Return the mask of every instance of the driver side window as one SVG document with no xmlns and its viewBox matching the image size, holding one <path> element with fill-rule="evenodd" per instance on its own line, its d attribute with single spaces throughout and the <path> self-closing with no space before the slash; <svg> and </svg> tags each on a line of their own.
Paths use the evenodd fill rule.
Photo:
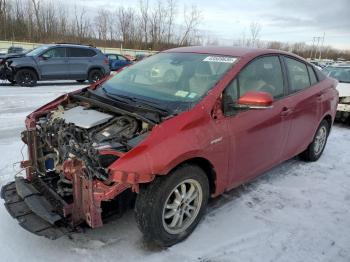
<svg viewBox="0 0 350 262">
<path fill-rule="evenodd" d="M 44 56 L 52 58 L 64 58 L 66 55 L 65 48 L 55 48 L 51 49 L 43 54 Z"/>
<path fill-rule="evenodd" d="M 249 64 L 239 73 L 238 77 L 239 97 L 243 96 L 246 92 L 251 91 L 261 91 L 269 93 L 275 98 L 281 98 L 284 94 L 283 76 L 280 61 L 277 56 L 268 56 L 266 57 L 258 58 Z"/>
<path fill-rule="evenodd" d="M 249 91 L 261 91 L 269 93 L 276 99 L 284 96 L 284 86 L 283 75 L 281 66 L 279 58 L 276 56 L 264 56 L 266 57 L 259 58 L 248 64 L 238 75 L 225 89 L 223 95 L 224 103 L 224 113 L 227 115 L 231 115 L 236 113 L 236 110 L 234 106 L 237 102 L 239 98 Z"/>
</svg>

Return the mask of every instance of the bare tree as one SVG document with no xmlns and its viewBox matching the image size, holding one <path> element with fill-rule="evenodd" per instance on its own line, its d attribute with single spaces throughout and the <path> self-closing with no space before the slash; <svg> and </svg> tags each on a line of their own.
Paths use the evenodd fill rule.
<svg viewBox="0 0 350 262">
<path fill-rule="evenodd" d="M 252 22 L 250 25 L 250 46 L 253 47 L 258 47 L 259 43 L 259 38 L 262 26 L 257 22 Z"/>
<path fill-rule="evenodd" d="M 192 6 L 189 12 L 187 9 L 185 5 L 184 8 L 184 19 L 185 27 L 183 35 L 179 43 L 180 46 L 191 43 L 190 42 L 190 37 L 192 32 L 193 33 L 196 31 L 198 26 L 200 22 L 201 17 L 201 13 L 196 6 Z"/>
<path fill-rule="evenodd" d="M 106 41 L 109 34 L 109 22 L 110 22 L 108 18 L 110 17 L 110 12 L 104 9 L 100 9 L 97 11 L 97 15 L 95 17 L 95 23 L 97 31 L 98 39 L 105 41 Z"/>
<path fill-rule="evenodd" d="M 167 8 L 168 12 L 167 17 L 167 44 L 169 45 L 172 39 L 171 40 L 173 33 L 174 22 L 176 15 L 177 10 L 176 1 L 174 0 L 168 0 L 167 3 Z"/>
<path fill-rule="evenodd" d="M 147 47 L 149 39 L 148 38 L 149 19 L 149 0 L 140 0 L 139 3 L 140 21 L 140 36 L 141 34 L 139 46 L 142 48 L 142 43 L 145 43 L 146 48 Z"/>
<path fill-rule="evenodd" d="M 74 26 L 73 31 L 78 41 L 79 42 L 83 40 L 83 39 L 88 37 L 89 35 L 89 30 L 90 24 L 87 18 L 86 17 L 86 10 L 87 9 L 83 8 L 79 11 L 77 10 L 77 6 L 75 6 L 74 10 L 74 14 L 75 20 L 74 19 L 75 28 Z"/>
</svg>

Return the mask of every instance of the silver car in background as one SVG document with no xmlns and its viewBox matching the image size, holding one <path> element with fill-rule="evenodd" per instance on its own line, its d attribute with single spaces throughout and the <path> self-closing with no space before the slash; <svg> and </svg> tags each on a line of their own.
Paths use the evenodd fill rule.
<svg viewBox="0 0 350 262">
<path fill-rule="evenodd" d="M 344 122 L 349 121 L 350 117 L 350 64 L 341 64 L 339 65 L 335 65 L 329 66 L 323 69 L 323 70 L 327 75 L 328 76 L 338 80 L 337 90 L 339 91 L 339 102 L 337 110 L 337 118 Z"/>
</svg>

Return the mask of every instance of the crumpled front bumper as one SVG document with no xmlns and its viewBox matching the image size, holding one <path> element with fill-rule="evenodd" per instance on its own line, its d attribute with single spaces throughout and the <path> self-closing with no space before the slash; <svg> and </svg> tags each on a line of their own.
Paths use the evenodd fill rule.
<svg viewBox="0 0 350 262">
<path fill-rule="evenodd" d="M 73 230 L 69 225 L 65 223 L 62 216 L 54 211 L 55 209 L 49 201 L 27 180 L 21 177 L 16 177 L 15 181 L 3 186 L 1 190 L 1 196 L 5 201 L 5 206 L 11 216 L 18 220 L 20 226 L 32 233 L 33 233 L 39 236 L 43 236 L 50 239 L 56 239 L 73 231 Z"/>
<path fill-rule="evenodd" d="M 0 67 L 0 80 L 14 79 L 12 78 L 14 78 L 14 74 L 12 69 L 11 68 L 6 66 L 5 64 L 1 64 Z"/>
<path fill-rule="evenodd" d="M 5 80 L 6 78 L 6 70 L 4 65 L 0 65 L 0 80 Z"/>
</svg>

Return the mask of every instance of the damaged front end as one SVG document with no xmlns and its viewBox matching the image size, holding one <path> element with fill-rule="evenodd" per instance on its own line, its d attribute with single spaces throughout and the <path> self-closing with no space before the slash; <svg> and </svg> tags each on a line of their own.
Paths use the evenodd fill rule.
<svg viewBox="0 0 350 262">
<path fill-rule="evenodd" d="M 12 83 L 14 83 L 15 76 L 16 72 L 16 68 L 12 65 L 14 59 L 24 57 L 25 55 L 25 53 L 20 53 L 22 54 L 10 54 L 3 56 L 5 57 L 0 58 L 0 80 L 6 80 Z"/>
<path fill-rule="evenodd" d="M 5 201 L 5 205 L 10 214 L 19 221 L 20 225 L 32 233 L 54 239 L 75 230 L 78 225 L 85 223 L 93 228 L 102 226 L 103 203 L 114 201 L 125 192 L 138 190 L 138 183 L 130 183 L 126 180 L 116 179 L 116 175 L 110 170 L 110 166 L 143 141 L 149 134 L 155 124 L 153 120 L 90 97 L 87 89 L 77 93 L 63 96 L 33 113 L 27 117 L 26 124 L 27 130 L 22 133 L 22 140 L 28 147 L 29 159 L 22 162 L 22 167 L 26 169 L 26 178 L 17 177 L 15 181 L 3 187 L 0 195 Z"/>
<path fill-rule="evenodd" d="M 8 58 L 0 58 L 0 80 L 7 80 L 11 82 L 15 81 L 14 80 L 14 77 L 15 73 L 13 68 L 11 66 L 11 61 L 8 60 Z"/>
</svg>

